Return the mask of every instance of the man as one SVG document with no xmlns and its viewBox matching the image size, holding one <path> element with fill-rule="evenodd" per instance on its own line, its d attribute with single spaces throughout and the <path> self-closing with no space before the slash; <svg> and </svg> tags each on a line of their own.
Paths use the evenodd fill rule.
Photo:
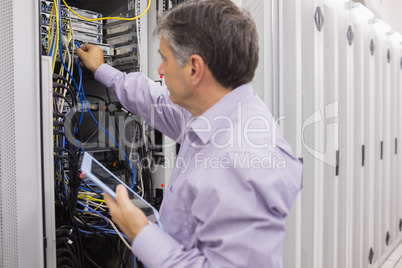
<svg viewBox="0 0 402 268">
<path fill-rule="evenodd" d="M 163 88 L 139 73 L 125 74 L 103 63 L 103 54 L 96 46 L 86 45 L 76 51 L 84 65 L 94 73 L 96 79 L 114 92 L 121 102 L 128 110 L 141 116 L 152 126 L 182 145 L 177 159 L 183 161 L 174 170 L 160 210 L 165 232 L 161 230 L 154 224 L 149 224 L 144 214 L 132 204 L 124 187 L 117 187 L 117 201 L 105 195 L 105 199 L 114 220 L 133 243 L 133 251 L 147 267 L 282 267 L 281 257 L 283 240 L 285 233 L 285 219 L 301 186 L 301 163 L 291 155 L 291 148 L 280 136 L 270 112 L 254 92 L 251 85 L 258 62 L 258 44 L 256 27 L 250 16 L 228 0 L 202 0 L 186 2 L 163 14 L 158 23 L 156 31 L 161 37 L 159 52 L 163 58 L 158 72 L 165 77 L 167 89 Z"/>
</svg>

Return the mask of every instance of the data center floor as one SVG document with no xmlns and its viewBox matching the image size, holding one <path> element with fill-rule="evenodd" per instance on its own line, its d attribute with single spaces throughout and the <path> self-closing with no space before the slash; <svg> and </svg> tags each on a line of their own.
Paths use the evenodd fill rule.
<svg viewBox="0 0 402 268">
<path fill-rule="evenodd" d="M 402 268 L 402 243 L 400 243 L 396 248 L 389 256 L 386 261 L 385 261 L 381 267 L 382 268 Z"/>
</svg>

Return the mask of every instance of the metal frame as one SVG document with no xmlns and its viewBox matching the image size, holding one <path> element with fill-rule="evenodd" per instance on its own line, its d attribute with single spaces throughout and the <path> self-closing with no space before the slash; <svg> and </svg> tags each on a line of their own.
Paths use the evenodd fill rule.
<svg viewBox="0 0 402 268">
<path fill-rule="evenodd" d="M 42 96 L 42 134 L 43 156 L 44 169 L 43 172 L 44 183 L 43 187 L 44 195 L 44 201 L 45 226 L 46 246 L 46 267 L 56 267 L 56 249 L 55 216 L 54 183 L 54 173 L 53 156 L 54 152 L 53 147 L 53 108 L 52 63 L 51 57 L 46 56 L 42 56 L 42 67 L 41 71 L 42 75 L 42 90 L 41 88 Z"/>
</svg>

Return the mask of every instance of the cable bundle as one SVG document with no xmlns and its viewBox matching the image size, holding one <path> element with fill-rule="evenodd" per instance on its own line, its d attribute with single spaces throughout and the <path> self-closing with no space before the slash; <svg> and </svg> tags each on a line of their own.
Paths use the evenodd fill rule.
<svg viewBox="0 0 402 268">
<path fill-rule="evenodd" d="M 99 131 L 104 131 L 124 154 L 126 160 L 121 164 L 128 185 L 152 204 L 153 193 L 150 167 L 137 167 L 139 174 L 137 179 L 132 162 L 114 138 L 100 125 L 91 111 L 84 92 L 82 72 L 79 61 L 74 61 L 74 48 L 80 45 L 74 41 L 74 36 L 71 27 L 71 18 L 62 18 L 60 0 L 54 0 L 50 17 L 46 53 L 53 58 L 53 86 L 54 110 L 53 114 L 55 190 L 57 252 L 57 267 L 106 267 L 103 262 L 101 266 L 95 261 L 99 254 L 92 251 L 96 244 L 101 244 L 105 250 L 117 257 L 113 262 L 113 267 L 125 267 L 129 263 L 134 263 L 134 257 L 131 253 L 130 241 L 117 227 L 111 220 L 110 214 L 104 202 L 102 193 L 91 183 L 81 176 L 79 168 L 85 144 Z M 96 131 L 86 140 L 82 139 L 84 112 L 89 114 L 98 127 Z M 133 143 L 141 139 L 148 142 L 144 125 L 136 122 Z M 110 168 L 115 161 L 117 153 L 112 149 L 101 154 L 105 165 Z M 149 155 L 150 150 L 144 145 L 139 148 L 131 148 L 130 155 L 134 149 L 143 160 L 153 162 Z M 68 36 L 62 35 L 62 23 L 68 23 Z M 73 77 L 74 67 L 79 80 Z M 108 94 L 108 98 L 107 107 L 112 103 Z M 59 62 L 60 69 L 56 71 Z M 91 97 L 102 99 L 96 96 Z"/>
</svg>

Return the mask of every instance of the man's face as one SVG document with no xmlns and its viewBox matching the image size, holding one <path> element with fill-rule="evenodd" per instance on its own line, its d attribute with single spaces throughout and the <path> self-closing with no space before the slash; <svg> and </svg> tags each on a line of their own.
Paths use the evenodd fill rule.
<svg viewBox="0 0 402 268">
<path fill-rule="evenodd" d="M 159 74 L 164 76 L 167 87 L 170 92 L 170 98 L 172 102 L 186 108 L 186 100 L 188 100 L 192 93 L 187 80 L 186 79 L 186 66 L 181 68 L 169 47 L 166 39 L 162 36 L 161 38 L 159 50 L 162 60 L 162 62 L 158 70 Z"/>
</svg>

